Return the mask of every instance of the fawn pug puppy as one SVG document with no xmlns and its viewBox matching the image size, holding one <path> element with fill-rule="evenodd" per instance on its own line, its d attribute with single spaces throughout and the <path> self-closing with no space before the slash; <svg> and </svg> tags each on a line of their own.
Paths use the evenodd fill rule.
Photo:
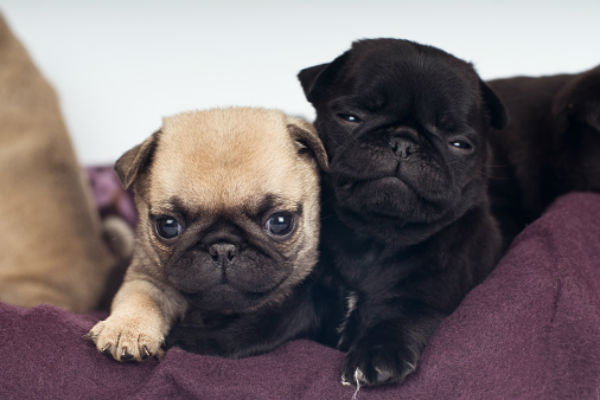
<svg viewBox="0 0 600 400">
<path fill-rule="evenodd" d="M 117 360 L 141 360 L 151 356 L 161 357 L 167 334 L 172 331 L 167 342 L 195 352 L 233 357 L 240 357 L 267 351 L 288 339 L 307 337 L 327 343 L 335 340 L 336 315 L 343 315 L 341 289 L 319 268 L 315 268 L 319 235 L 319 167 L 327 169 L 327 158 L 323 147 L 311 125 L 300 119 L 289 117 L 279 111 L 248 108 L 229 108 L 187 113 L 164 119 L 162 128 L 144 142 L 125 153 L 117 162 L 115 167 L 125 187 L 133 187 L 140 218 L 133 261 L 112 304 L 110 316 L 93 327 L 89 333 L 98 350 L 109 353 Z"/>
</svg>

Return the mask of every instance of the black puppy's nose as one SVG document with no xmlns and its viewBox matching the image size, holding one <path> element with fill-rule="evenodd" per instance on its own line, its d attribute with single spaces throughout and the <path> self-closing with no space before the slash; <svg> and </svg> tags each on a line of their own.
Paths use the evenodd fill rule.
<svg viewBox="0 0 600 400">
<path fill-rule="evenodd" d="M 234 259 L 238 252 L 238 248 L 236 245 L 229 243 L 220 242 L 212 244 L 208 249 L 208 252 L 212 259 L 221 265 L 225 265 L 230 263 Z"/>
<path fill-rule="evenodd" d="M 416 133 L 411 130 L 402 129 L 398 131 L 391 134 L 388 141 L 389 145 L 394 153 L 401 158 L 407 158 L 416 151 L 417 146 L 416 137 Z"/>
</svg>

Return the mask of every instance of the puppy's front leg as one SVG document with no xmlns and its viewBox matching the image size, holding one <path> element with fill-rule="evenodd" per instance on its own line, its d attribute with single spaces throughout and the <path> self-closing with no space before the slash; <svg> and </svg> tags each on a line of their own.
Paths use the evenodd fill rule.
<svg viewBox="0 0 600 400">
<path fill-rule="evenodd" d="M 164 284 L 156 283 L 146 277 L 133 277 L 129 276 L 118 291 L 113 301 L 110 314 L 108 318 L 97 323 L 90 331 L 87 336 L 94 342 L 98 350 L 102 352 L 110 353 L 114 359 L 119 361 L 144 360 L 152 356 L 159 358 L 164 354 L 164 339 L 175 320 L 181 318 L 186 310 L 186 302 L 176 290 Z"/>
</svg>

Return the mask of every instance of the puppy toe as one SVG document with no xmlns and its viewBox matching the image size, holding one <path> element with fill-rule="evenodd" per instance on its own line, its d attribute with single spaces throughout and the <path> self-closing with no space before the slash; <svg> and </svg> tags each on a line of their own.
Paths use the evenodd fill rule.
<svg viewBox="0 0 600 400">
<path fill-rule="evenodd" d="M 121 350 L 120 361 L 124 361 L 124 362 L 133 360 L 134 358 L 134 357 L 129 351 L 127 347 L 123 347 Z"/>
<path fill-rule="evenodd" d="M 100 321 L 90 330 L 86 336 L 89 339 L 95 344 L 98 351 L 105 354 L 113 354 L 113 351 L 118 341 L 118 336 L 116 336 L 106 329 L 106 325 L 105 321 Z"/>
<path fill-rule="evenodd" d="M 118 343 L 113 353 L 113 357 L 118 360 L 123 362 L 135 360 L 140 362 L 139 352 L 138 350 L 136 332 L 131 330 L 121 330 Z"/>
<path fill-rule="evenodd" d="M 94 343 L 96 343 L 98 338 L 104 327 L 104 321 L 100 321 L 93 326 L 88 333 L 84 335 L 85 338 L 90 340 Z"/>
<path fill-rule="evenodd" d="M 164 352 L 164 343 L 163 338 L 156 335 L 141 334 L 138 340 L 138 347 L 139 355 L 141 360 L 145 360 L 151 357 L 159 359 L 163 358 Z"/>
<path fill-rule="evenodd" d="M 121 329 L 105 321 L 105 324 L 101 332 L 97 335 L 95 343 L 96 343 L 96 348 L 101 352 L 105 354 L 109 354 L 116 360 L 120 360 L 122 352 L 121 341 Z"/>
<path fill-rule="evenodd" d="M 143 360 L 145 360 L 152 356 L 152 354 L 146 346 L 144 346 L 139 348 L 140 352 L 140 358 Z"/>
</svg>

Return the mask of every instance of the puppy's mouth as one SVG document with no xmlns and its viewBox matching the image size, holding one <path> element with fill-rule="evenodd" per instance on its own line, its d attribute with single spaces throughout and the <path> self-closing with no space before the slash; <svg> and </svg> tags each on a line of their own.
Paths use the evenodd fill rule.
<svg viewBox="0 0 600 400">
<path fill-rule="evenodd" d="M 173 279 L 173 283 L 181 293 L 189 295 L 197 295 L 204 292 L 219 293 L 236 293 L 242 296 L 251 297 L 256 297 L 267 296 L 275 291 L 289 278 L 290 274 L 282 274 L 277 277 L 270 275 L 262 279 L 257 280 L 246 277 L 243 273 L 239 276 L 231 272 L 219 271 L 216 275 L 220 276 L 219 278 L 214 275 L 202 274 L 201 277 L 188 277 L 185 279 Z M 229 268 L 232 269 L 237 268 L 242 270 L 243 266 L 236 265 Z"/>
<path fill-rule="evenodd" d="M 407 217 L 407 211 L 413 206 L 409 206 L 415 199 L 415 193 L 409 185 L 401 179 L 396 176 L 380 176 L 368 179 L 353 179 L 344 177 L 337 181 L 337 186 L 335 193 L 339 206 L 356 217 L 361 216 L 360 218 L 374 218 L 378 220 L 396 220 L 399 218 L 403 219 Z"/>
<path fill-rule="evenodd" d="M 194 257 L 190 258 L 191 264 L 181 263 L 172 266 L 168 270 L 170 281 L 185 298 L 195 307 L 206 311 L 225 312 L 243 312 L 260 306 L 274 297 L 281 291 L 281 287 L 286 285 L 293 271 L 283 268 L 281 263 L 272 262 L 270 265 L 267 258 L 258 263 L 250 262 L 249 258 L 230 264 L 217 266 L 200 256 L 200 259 Z M 275 268 L 275 264 L 277 269 L 270 270 L 269 266 Z M 247 256 L 256 257 L 255 253 Z M 262 271 L 261 267 L 267 269 Z"/>
<path fill-rule="evenodd" d="M 384 186 L 386 189 L 394 192 L 399 191 L 410 190 L 409 185 L 400 178 L 396 176 L 385 175 L 383 176 L 377 176 L 366 179 L 358 179 L 342 176 L 336 180 L 336 187 L 340 189 L 343 197 L 351 197 L 356 191 L 360 191 L 370 186 Z"/>
<path fill-rule="evenodd" d="M 196 307 L 207 311 L 222 312 L 242 312 L 253 309 L 260 306 L 271 297 L 272 294 L 276 291 L 281 283 L 267 290 L 261 291 L 248 291 L 238 289 L 229 284 L 222 284 L 214 286 L 198 292 L 188 293 L 182 293 L 189 302 Z"/>
<path fill-rule="evenodd" d="M 379 176 L 371 179 L 353 179 L 345 177 L 337 180 L 335 194 L 337 201 L 339 213 L 366 224 L 373 220 L 385 223 L 392 223 L 398 228 L 408 225 L 415 227 L 435 221 L 444 215 L 446 211 L 446 204 L 423 196 L 410 183 L 398 176 Z"/>
</svg>

